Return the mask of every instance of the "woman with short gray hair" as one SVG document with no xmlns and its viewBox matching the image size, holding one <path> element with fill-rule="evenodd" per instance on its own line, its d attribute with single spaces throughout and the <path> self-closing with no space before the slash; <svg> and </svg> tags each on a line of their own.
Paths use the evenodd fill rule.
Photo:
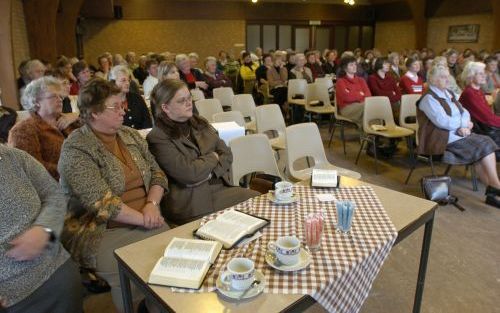
<svg viewBox="0 0 500 313">
<path fill-rule="evenodd" d="M 187 84 L 189 89 L 194 89 L 198 88 L 206 92 L 208 88 L 208 84 L 205 82 L 205 78 L 201 72 L 196 69 L 192 68 L 190 61 L 187 55 L 183 54 L 178 54 L 175 59 L 176 66 L 179 70 L 180 79 Z"/>
<path fill-rule="evenodd" d="M 443 161 L 448 164 L 474 164 L 480 180 L 486 185 L 486 203 L 500 208 L 500 183 L 497 172 L 495 152 L 498 148 L 494 141 L 489 137 L 476 134 L 471 132 L 473 125 L 471 121 L 469 112 L 458 102 L 453 92 L 446 89 L 450 75 L 448 68 L 444 66 L 435 66 L 429 72 L 429 88 L 418 103 L 417 117 L 419 126 L 418 134 L 419 140 L 418 153 L 426 155 L 443 155 Z"/>
<path fill-rule="evenodd" d="M 210 56 L 205 59 L 205 71 L 204 73 L 205 79 L 208 85 L 207 94 L 208 98 L 213 96 L 213 89 L 223 87 L 232 87 L 232 83 L 230 79 L 226 77 L 226 75 L 221 71 L 217 69 L 217 58 Z"/>
<path fill-rule="evenodd" d="M 18 123 L 10 130 L 8 142 L 12 146 L 27 152 L 38 160 L 43 165 L 56 180 L 60 177 L 57 171 L 57 165 L 60 155 L 61 148 L 64 140 L 71 132 L 81 126 L 78 115 L 74 114 L 66 114 L 62 113 L 63 100 L 63 88 L 59 80 L 50 76 L 45 76 L 33 81 L 27 85 L 22 99 L 23 105 L 30 113 L 30 117 Z"/>
</svg>

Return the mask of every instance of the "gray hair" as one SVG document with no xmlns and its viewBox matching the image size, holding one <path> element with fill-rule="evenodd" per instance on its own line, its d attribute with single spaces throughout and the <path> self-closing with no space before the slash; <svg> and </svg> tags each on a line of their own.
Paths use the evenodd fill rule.
<svg viewBox="0 0 500 313">
<path fill-rule="evenodd" d="M 217 59 L 215 57 L 211 56 L 210 56 L 206 58 L 204 62 L 205 67 L 208 71 L 208 63 L 210 62 L 214 62 L 215 64 L 217 63 Z"/>
<path fill-rule="evenodd" d="M 435 85 L 435 80 L 437 76 L 444 74 L 450 75 L 449 70 L 447 66 L 440 65 L 434 66 L 432 66 L 427 75 L 428 82 L 432 85 Z"/>
<path fill-rule="evenodd" d="M 464 84 L 468 86 L 471 82 L 474 76 L 485 69 L 486 65 L 484 63 L 480 62 L 472 62 L 472 61 L 467 63 L 461 75 L 462 82 L 466 83 Z"/>
<path fill-rule="evenodd" d="M 181 62 L 185 60 L 188 60 L 188 56 L 185 54 L 179 54 L 177 55 L 176 55 L 175 59 L 175 63 L 178 68 L 179 68 L 180 61 Z"/>
<path fill-rule="evenodd" d="M 21 102 L 24 109 L 35 113 L 38 109 L 37 103 L 39 98 L 47 91 L 49 87 L 54 87 L 58 89 L 62 88 L 61 82 L 54 77 L 50 76 L 45 76 L 38 79 L 31 81 L 25 88 L 21 98 Z"/>
<path fill-rule="evenodd" d="M 125 65 L 117 65 L 111 68 L 109 75 L 109 80 L 116 80 L 116 79 L 119 74 L 123 74 L 128 76 L 129 78 L 130 76 L 130 72 L 129 68 Z"/>
<path fill-rule="evenodd" d="M 197 53 L 193 52 L 189 53 L 188 57 L 191 58 L 196 58 L 197 60 L 199 59 L 199 55 Z"/>
<path fill-rule="evenodd" d="M 445 66 L 447 66 L 447 61 L 446 57 L 442 56 L 438 56 L 434 58 L 432 62 L 432 67 L 440 65 Z"/>
<path fill-rule="evenodd" d="M 392 52 L 388 54 L 387 58 L 390 63 L 394 63 L 393 62 L 396 57 L 400 58 L 398 57 L 400 56 L 398 52 Z"/>
<path fill-rule="evenodd" d="M 26 72 L 29 78 L 31 79 L 33 74 L 33 71 L 38 67 L 42 67 L 44 70 L 44 72 L 46 68 L 45 66 L 42 62 L 37 59 L 33 59 L 33 60 L 28 61 L 26 65 Z"/>
</svg>

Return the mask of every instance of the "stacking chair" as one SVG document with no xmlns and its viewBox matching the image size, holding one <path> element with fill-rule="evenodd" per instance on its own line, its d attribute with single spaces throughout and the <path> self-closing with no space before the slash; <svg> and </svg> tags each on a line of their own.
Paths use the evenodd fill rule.
<svg viewBox="0 0 500 313">
<path fill-rule="evenodd" d="M 221 87 L 213 89 L 213 96 L 215 99 L 219 99 L 223 107 L 230 108 L 232 107 L 232 99 L 234 95 L 233 89 L 230 87 Z"/>
<path fill-rule="evenodd" d="M 205 97 L 203 91 L 197 88 L 195 89 L 191 89 L 190 91 L 192 98 L 192 99 L 195 103 L 196 101 L 205 99 Z"/>
<path fill-rule="evenodd" d="M 266 105 L 262 105 L 257 107 L 255 112 L 256 118 L 256 125 L 258 133 L 264 133 L 268 131 L 273 131 L 277 132 L 277 137 L 271 138 L 269 140 L 271 145 L 273 149 L 278 150 L 285 150 L 286 148 L 285 132 L 286 126 L 280 107 L 276 104 L 268 104 Z"/>
<path fill-rule="evenodd" d="M 203 117 L 209 121 L 209 122 L 213 122 L 213 115 L 217 113 L 223 112 L 223 109 L 221 104 L 219 100 L 217 99 L 203 99 L 195 102 L 195 105 L 199 115 Z"/>
<path fill-rule="evenodd" d="M 246 121 L 245 128 L 250 132 L 256 133 L 256 129 L 255 114 L 256 106 L 253 98 L 251 94 L 238 94 L 233 97 L 233 102 L 232 107 L 233 111 L 237 111 L 241 112 Z"/>
<path fill-rule="evenodd" d="M 236 122 L 239 126 L 244 127 L 245 127 L 245 121 L 241 112 L 237 111 L 226 111 L 228 112 L 223 112 L 215 113 L 212 118 L 213 122 L 232 122 L 232 121 Z"/>
<path fill-rule="evenodd" d="M 328 77 L 319 77 L 313 82 L 316 83 L 324 84 L 327 86 L 327 90 L 330 94 L 333 90 L 334 86 L 332 78 Z"/>
<path fill-rule="evenodd" d="M 313 158 L 314 162 L 314 167 L 325 169 L 332 169 L 337 170 L 339 175 L 351 177 L 357 179 L 361 178 L 361 175 L 357 172 L 335 166 L 329 162 L 326 156 L 318 127 L 315 123 L 302 123 L 290 126 L 286 128 L 287 149 L 287 166 L 288 172 L 293 179 L 298 180 L 306 180 L 310 178 L 312 173 L 312 167 L 300 170 L 296 170 L 294 166 L 294 162 L 302 158 Z"/>
<path fill-rule="evenodd" d="M 295 96 L 305 96 L 307 84 L 307 81 L 304 79 L 290 79 L 288 82 L 287 97 L 287 101 L 289 105 L 292 109 L 291 111 L 293 115 L 294 110 L 293 109 L 294 106 L 305 106 L 305 99 L 294 99 Z"/>
<path fill-rule="evenodd" d="M 420 99 L 421 95 L 417 94 L 406 94 L 402 95 L 401 102 L 399 121 L 400 126 L 403 127 L 414 130 L 415 132 L 419 129 L 416 120 L 416 102 Z M 414 118 L 416 122 L 410 122 L 407 120 L 409 117 Z"/>
<path fill-rule="evenodd" d="M 329 96 L 327 84 L 323 82 L 318 82 L 316 83 L 307 85 L 305 99 L 305 109 L 308 114 L 309 112 L 309 120 L 311 123 L 313 114 L 324 115 L 334 115 L 334 108 L 331 103 L 330 97 Z M 313 105 L 320 102 L 324 105 Z"/>
<path fill-rule="evenodd" d="M 230 141 L 229 146 L 233 155 L 233 161 L 231 165 L 231 182 L 233 185 L 238 186 L 241 179 L 243 176 L 253 173 L 260 172 L 281 177 L 274 155 L 267 136 L 263 134 L 255 134 L 236 138 Z"/>
<path fill-rule="evenodd" d="M 394 138 L 406 138 L 411 160 L 413 161 L 413 149 L 412 136 L 415 132 L 409 129 L 397 126 L 394 121 L 391 105 L 388 97 L 382 96 L 375 96 L 373 97 L 366 97 L 364 106 L 363 123 L 363 130 L 364 134 L 361 138 L 361 145 L 356 158 L 355 164 L 357 164 L 364 145 L 367 141 L 371 142 L 374 148 L 375 164 L 375 169 L 377 175 L 378 173 L 378 160 L 376 150 L 376 141 L 377 137 Z M 373 121 L 382 121 L 385 127 L 385 130 L 375 130 L 372 126 Z"/>
<path fill-rule="evenodd" d="M 329 148 L 330 146 L 337 126 L 341 127 L 340 128 L 340 136 L 343 143 L 343 147 L 344 155 L 346 155 L 345 133 L 344 130 L 345 125 L 349 125 L 350 124 L 356 126 L 356 128 L 358 128 L 357 124 L 352 120 L 346 117 L 341 115 L 339 112 L 338 106 L 335 99 L 334 108 L 334 112 L 335 120 L 330 137 L 328 145 Z"/>
<path fill-rule="evenodd" d="M 264 96 L 264 104 L 269 104 L 271 100 L 275 99 L 274 98 L 274 97 L 270 92 L 269 84 L 267 83 L 262 83 L 258 89 L 260 93 Z"/>
</svg>

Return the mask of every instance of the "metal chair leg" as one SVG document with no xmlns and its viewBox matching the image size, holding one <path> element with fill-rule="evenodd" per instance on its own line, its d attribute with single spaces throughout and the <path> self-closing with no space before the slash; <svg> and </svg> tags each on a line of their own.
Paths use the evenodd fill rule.
<svg viewBox="0 0 500 313">
<path fill-rule="evenodd" d="M 470 168 L 471 172 L 471 176 L 473 191 L 478 191 L 478 187 L 477 178 L 475 171 L 475 169 L 474 165 L 471 165 Z"/>
<path fill-rule="evenodd" d="M 452 166 L 453 165 L 449 164 L 448 165 L 444 173 L 444 175 L 448 175 L 449 172 Z"/>
<path fill-rule="evenodd" d="M 405 181 L 405 185 L 407 185 L 412 174 L 415 168 L 415 163 L 411 168 L 409 173 Z"/>
<path fill-rule="evenodd" d="M 431 167 L 432 175 L 435 176 L 436 176 L 433 162 L 432 155 L 430 155 L 429 158 L 429 162 Z"/>
<path fill-rule="evenodd" d="M 340 136 L 341 134 L 341 139 L 343 143 L 343 150 L 345 157 L 346 155 L 346 149 L 345 134 L 344 123 L 342 123 L 341 125 Z"/>
<path fill-rule="evenodd" d="M 362 138 L 361 141 L 360 150 L 358 152 L 356 159 L 355 164 L 358 164 L 358 161 L 364 145 L 365 141 L 366 141 L 365 138 Z"/>
<path fill-rule="evenodd" d="M 331 144 L 336 128 L 336 122 L 333 126 L 330 137 L 328 145 L 328 148 L 330 148 Z"/>
<path fill-rule="evenodd" d="M 373 140 L 374 153 L 375 159 L 375 172 L 377 176 L 378 174 L 378 161 L 376 145 L 376 136 Z"/>
</svg>

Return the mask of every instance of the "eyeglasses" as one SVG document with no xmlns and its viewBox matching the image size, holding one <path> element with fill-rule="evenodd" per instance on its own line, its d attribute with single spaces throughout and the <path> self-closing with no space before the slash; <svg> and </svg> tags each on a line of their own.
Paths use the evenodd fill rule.
<svg viewBox="0 0 500 313">
<path fill-rule="evenodd" d="M 192 104 L 192 98 L 193 97 L 189 96 L 185 98 L 181 98 L 175 101 L 176 104 L 183 105 Z"/>
<path fill-rule="evenodd" d="M 107 109 L 111 110 L 117 113 L 123 110 L 124 112 L 125 108 L 124 106 L 120 104 L 121 105 L 111 106 L 106 106 L 106 110 Z"/>
<path fill-rule="evenodd" d="M 55 94 L 48 96 L 39 98 L 39 99 L 46 100 L 55 100 L 53 99 L 63 100 L 64 98 L 64 96 L 56 94 Z"/>
</svg>

